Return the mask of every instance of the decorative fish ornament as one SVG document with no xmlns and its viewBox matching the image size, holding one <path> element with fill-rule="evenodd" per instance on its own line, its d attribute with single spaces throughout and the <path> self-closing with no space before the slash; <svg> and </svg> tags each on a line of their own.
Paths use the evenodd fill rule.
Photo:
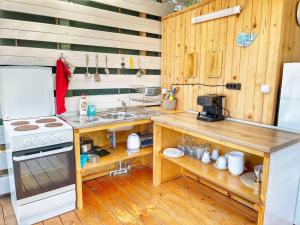
<svg viewBox="0 0 300 225">
<path fill-rule="evenodd" d="M 239 34 L 237 38 L 237 44 L 239 47 L 243 47 L 244 48 L 250 46 L 253 42 L 257 36 L 258 35 L 254 33 L 250 33 L 250 34 L 242 32 L 242 33 Z"/>
</svg>

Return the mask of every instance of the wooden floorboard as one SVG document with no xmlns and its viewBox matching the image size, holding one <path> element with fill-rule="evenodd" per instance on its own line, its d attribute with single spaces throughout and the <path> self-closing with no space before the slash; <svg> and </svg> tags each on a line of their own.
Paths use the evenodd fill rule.
<svg viewBox="0 0 300 225">
<path fill-rule="evenodd" d="M 256 224 L 255 219 L 242 214 L 224 202 L 214 198 L 200 188 L 200 184 L 192 179 L 185 177 L 178 178 L 162 184 L 158 187 L 152 186 L 152 170 L 142 167 L 133 170 L 128 174 L 111 177 L 103 177 L 85 182 L 83 186 L 84 206 L 83 210 L 76 210 L 50 219 L 39 223 L 37 225 L 110 225 L 130 224 L 161 225 L 169 224 L 174 225 L 238 225 L 249 225 Z M 0 197 L 0 225 L 12 225 L 17 224 L 13 212 L 8 195 Z"/>
<path fill-rule="evenodd" d="M 17 223 L 11 203 L 9 195 L 5 195 L 0 198 L 1 199 L 1 203 L 2 207 L 4 224 L 7 225 L 17 225 Z"/>
<path fill-rule="evenodd" d="M 82 225 L 82 223 L 79 218 L 74 211 L 70 212 L 69 212 L 59 216 L 60 219 L 63 224 L 76 225 Z"/>
<path fill-rule="evenodd" d="M 76 210 L 75 213 L 78 217 L 81 223 L 85 225 L 93 225 L 97 224 L 102 225 L 101 221 L 99 219 L 90 208 L 91 207 L 87 204 L 89 203 L 84 202 L 85 206 L 82 210 Z"/>
</svg>

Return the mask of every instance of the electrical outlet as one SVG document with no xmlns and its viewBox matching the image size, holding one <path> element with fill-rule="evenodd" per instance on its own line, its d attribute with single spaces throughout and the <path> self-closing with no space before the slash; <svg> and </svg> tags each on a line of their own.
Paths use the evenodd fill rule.
<svg viewBox="0 0 300 225">
<path fill-rule="evenodd" d="M 227 83 L 226 85 L 226 89 L 235 90 L 241 90 L 241 83 Z"/>
<path fill-rule="evenodd" d="M 261 86 L 261 92 L 264 94 L 269 94 L 271 91 L 271 89 L 270 85 L 266 84 L 262 85 Z"/>
</svg>

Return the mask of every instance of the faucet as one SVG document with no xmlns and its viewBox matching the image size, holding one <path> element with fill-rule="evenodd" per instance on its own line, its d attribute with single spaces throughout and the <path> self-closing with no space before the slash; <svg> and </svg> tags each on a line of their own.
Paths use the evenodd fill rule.
<svg viewBox="0 0 300 225">
<path fill-rule="evenodd" d="M 127 112 L 127 103 L 124 101 L 120 102 L 122 103 L 123 110 L 126 114 Z"/>
</svg>

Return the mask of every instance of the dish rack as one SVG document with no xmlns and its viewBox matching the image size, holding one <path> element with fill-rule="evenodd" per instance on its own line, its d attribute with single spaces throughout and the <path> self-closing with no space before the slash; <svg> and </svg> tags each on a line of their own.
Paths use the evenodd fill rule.
<svg viewBox="0 0 300 225">
<path fill-rule="evenodd" d="M 152 88 L 146 87 L 142 85 L 133 85 L 129 87 L 129 106 L 144 106 L 142 107 L 153 105 L 160 105 L 161 103 L 161 97 L 160 88 Z"/>
</svg>

